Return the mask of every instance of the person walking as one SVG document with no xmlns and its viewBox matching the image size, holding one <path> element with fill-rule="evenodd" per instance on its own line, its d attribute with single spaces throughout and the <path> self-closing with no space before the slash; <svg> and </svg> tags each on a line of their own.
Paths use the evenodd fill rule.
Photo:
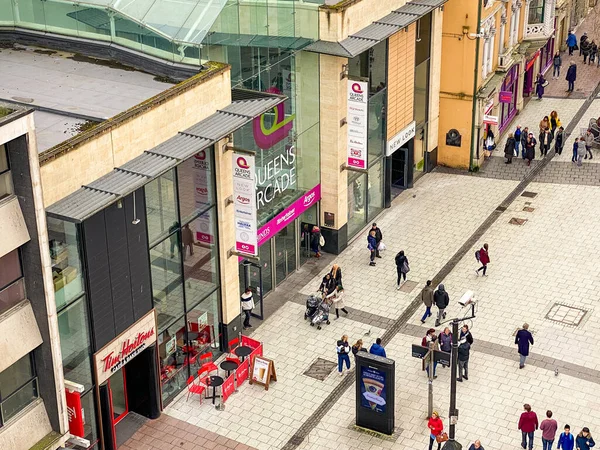
<svg viewBox="0 0 600 450">
<path fill-rule="evenodd" d="M 182 228 L 181 235 L 182 233 L 183 253 L 183 257 L 185 261 L 187 254 L 187 250 L 189 247 L 189 253 L 192 257 L 194 253 L 194 240 L 193 233 L 188 224 L 187 224 Z"/>
<path fill-rule="evenodd" d="M 539 130 L 540 134 L 544 132 L 545 129 L 550 127 L 550 121 L 549 116 L 544 116 L 544 117 L 539 123 Z"/>
<path fill-rule="evenodd" d="M 559 156 L 560 154 L 561 156 L 564 145 L 565 138 L 564 133 L 564 127 L 560 126 L 555 136 L 555 151 Z"/>
<path fill-rule="evenodd" d="M 515 145 L 515 154 L 514 156 L 518 157 L 519 155 L 519 150 L 521 143 L 521 138 L 522 134 L 521 125 L 517 125 L 516 129 L 514 133 Z"/>
<path fill-rule="evenodd" d="M 336 316 L 335 320 L 339 319 L 339 310 L 343 311 L 347 315 L 350 313 L 345 309 L 345 305 L 343 299 L 343 288 L 341 285 L 337 285 L 331 293 L 326 296 L 326 299 L 332 302 L 332 307 L 335 307 Z"/>
<path fill-rule="evenodd" d="M 424 324 L 426 319 L 432 315 L 431 308 L 433 304 L 434 298 L 434 292 L 431 286 L 431 280 L 427 280 L 426 285 L 423 290 L 421 294 L 422 300 L 426 308 L 425 312 L 421 319 L 421 323 Z"/>
<path fill-rule="evenodd" d="M 381 338 L 377 338 L 375 343 L 372 344 L 370 348 L 369 353 L 386 358 L 386 353 L 384 348 L 381 344 L 382 341 Z"/>
<path fill-rule="evenodd" d="M 445 319 L 446 315 L 445 310 L 449 303 L 449 296 L 445 289 L 444 285 L 440 284 L 434 294 L 434 302 L 438 309 L 438 312 L 435 324 L 435 326 L 439 326 L 442 319 Z"/>
<path fill-rule="evenodd" d="M 588 427 L 584 427 L 581 432 L 577 435 L 576 440 L 576 450 L 589 450 L 596 445 L 592 437 Z"/>
<path fill-rule="evenodd" d="M 525 127 L 522 132 L 521 135 L 521 145 L 522 159 L 525 160 L 526 158 L 526 145 L 528 140 L 529 132 L 528 127 Z"/>
<path fill-rule="evenodd" d="M 367 247 L 369 249 L 370 253 L 370 261 L 369 265 L 371 266 L 375 266 L 376 264 L 374 260 L 376 256 L 377 250 L 376 232 L 372 229 L 367 237 L 368 244 Z"/>
<path fill-rule="evenodd" d="M 332 278 L 330 273 L 327 273 L 323 278 L 321 283 L 318 289 L 318 292 L 322 293 L 325 297 L 326 296 L 333 292 L 335 288 L 335 283 L 333 279 Z"/>
<path fill-rule="evenodd" d="M 253 295 L 250 287 L 247 287 L 244 292 L 241 296 L 241 302 L 242 312 L 244 313 L 245 317 L 243 324 L 244 329 L 252 328 L 250 322 L 251 312 L 254 307 Z"/>
<path fill-rule="evenodd" d="M 464 339 L 459 346 L 457 351 L 458 363 L 458 376 L 457 381 L 462 382 L 464 377 L 465 380 L 468 380 L 468 364 L 470 353 L 470 344 Z"/>
<path fill-rule="evenodd" d="M 517 332 L 515 339 L 515 343 L 518 347 L 518 352 L 520 356 L 519 368 L 522 369 L 524 368 L 526 359 L 529 354 L 529 350 L 530 346 L 534 344 L 534 340 L 532 334 L 528 331 L 529 325 L 526 323 L 524 323 L 522 329 Z"/>
<path fill-rule="evenodd" d="M 592 40 L 590 47 L 590 52 L 589 61 L 590 65 L 593 65 L 594 61 L 595 61 L 598 50 L 598 47 L 594 40 Z"/>
<path fill-rule="evenodd" d="M 449 327 L 445 327 L 443 331 L 439 334 L 438 339 L 439 346 L 441 351 L 445 352 L 450 353 L 452 349 L 452 334 Z"/>
<path fill-rule="evenodd" d="M 591 44 L 587 38 L 585 41 L 580 44 L 580 48 L 582 52 L 583 56 L 583 64 L 586 64 L 591 52 Z"/>
<path fill-rule="evenodd" d="M 537 143 L 533 135 L 533 133 L 529 133 L 526 144 L 526 154 L 527 166 L 530 166 L 532 160 L 534 159 L 535 155 L 535 147 Z"/>
<path fill-rule="evenodd" d="M 558 116 L 557 110 L 553 110 L 550 115 L 549 119 L 550 125 L 550 131 L 552 134 L 553 138 L 555 137 L 555 133 L 557 129 L 557 128 L 561 126 L 561 122 Z"/>
<path fill-rule="evenodd" d="M 571 61 L 568 70 L 567 69 L 566 79 L 568 82 L 568 88 L 566 92 L 573 92 L 574 88 L 574 84 L 576 80 L 577 76 L 577 67 L 575 63 L 576 62 Z"/>
<path fill-rule="evenodd" d="M 546 156 L 550 147 L 553 137 L 548 127 L 546 127 L 544 131 L 540 134 L 539 138 L 540 146 L 540 157 L 542 158 Z"/>
<path fill-rule="evenodd" d="M 443 423 L 437 411 L 433 411 L 431 416 L 428 421 L 428 428 L 430 432 L 430 437 L 429 450 L 433 450 L 433 444 L 436 440 L 437 436 L 441 435 L 443 432 Z M 438 450 L 442 449 L 441 448 L 441 443 L 438 442 Z"/>
<path fill-rule="evenodd" d="M 373 223 L 372 226 L 371 231 L 375 231 L 376 248 L 375 246 L 376 256 L 377 258 L 381 258 L 379 249 L 379 245 L 382 240 L 382 233 L 380 229 L 378 228 L 376 223 Z"/>
<path fill-rule="evenodd" d="M 548 83 L 547 81 L 541 73 L 539 73 L 536 80 L 535 85 L 536 83 L 536 93 L 538 97 L 540 101 L 543 97 L 545 89 Z"/>
<path fill-rule="evenodd" d="M 540 427 L 541 432 L 542 430 L 542 450 L 552 450 L 552 446 L 555 439 L 556 433 L 558 426 L 556 419 L 552 419 L 553 414 L 551 410 L 547 410 L 546 415 L 547 418 L 541 422 Z"/>
<path fill-rule="evenodd" d="M 343 335 L 341 339 L 337 341 L 338 368 L 338 371 L 341 377 L 343 374 L 343 364 L 345 363 L 347 371 L 350 369 L 350 361 L 349 354 L 351 350 L 350 346 L 348 343 L 348 335 Z"/>
<path fill-rule="evenodd" d="M 514 137 L 512 133 L 509 133 L 508 138 L 505 145 L 504 154 L 506 159 L 505 163 L 507 164 L 511 164 L 512 163 L 512 159 L 514 155 L 516 145 L 515 141 L 516 142 Z"/>
<path fill-rule="evenodd" d="M 523 449 L 527 449 L 527 438 L 529 438 L 529 450 L 533 449 L 533 443 L 534 433 L 538 428 L 538 419 L 536 413 L 531 410 L 531 407 L 528 403 L 523 405 L 525 411 L 521 414 L 518 425 L 518 429 L 522 432 L 522 441 L 521 446 Z"/>
<path fill-rule="evenodd" d="M 580 140 L 576 137 L 574 141 L 572 150 L 573 152 L 572 156 L 572 160 L 570 160 L 574 163 L 577 163 L 578 161 L 578 140 Z"/>
<path fill-rule="evenodd" d="M 351 351 L 355 358 L 358 352 L 366 352 L 366 350 L 363 346 L 363 342 L 362 339 L 359 339 L 352 347 Z"/>
<path fill-rule="evenodd" d="M 436 335 L 436 331 L 434 328 L 430 328 L 421 342 L 421 346 L 430 349 L 433 347 L 433 350 L 439 350 L 439 344 L 438 339 Z M 433 378 L 436 379 L 437 377 L 436 373 L 437 369 L 438 362 L 434 360 L 433 365 Z M 428 378 L 429 376 L 429 365 L 423 361 Z"/>
<path fill-rule="evenodd" d="M 577 165 L 581 168 L 584 157 L 587 156 L 587 152 L 586 148 L 585 137 L 581 136 L 578 141 L 577 144 L 577 154 L 578 156 L 577 161 Z"/>
<path fill-rule="evenodd" d="M 483 446 L 481 445 L 480 440 L 476 440 L 473 444 L 472 443 L 468 450 L 485 450 Z"/>
<path fill-rule="evenodd" d="M 574 33 L 573 33 L 571 29 L 568 34 L 568 36 L 566 40 L 566 44 L 568 48 L 569 54 L 569 56 L 572 56 L 574 51 L 577 46 L 577 39 Z"/>
<path fill-rule="evenodd" d="M 570 433 L 570 426 L 566 423 L 563 433 L 560 434 L 557 446 L 557 450 L 574 450 L 575 446 L 575 440 L 574 436 Z"/>
<path fill-rule="evenodd" d="M 579 52 L 580 50 L 579 56 L 582 56 L 583 52 L 583 48 L 584 44 L 588 39 L 587 32 L 583 32 L 585 33 L 580 37 L 579 44 Z"/>
<path fill-rule="evenodd" d="M 558 79 L 560 75 L 560 68 L 562 64 L 562 60 L 560 54 L 561 53 L 557 51 L 554 56 L 553 59 L 553 79 Z"/>
<path fill-rule="evenodd" d="M 489 247 L 487 243 L 485 243 L 481 249 L 480 249 L 478 254 L 479 256 L 479 261 L 482 265 L 481 267 L 476 270 L 476 275 L 479 276 L 479 272 L 483 270 L 483 276 L 487 276 L 486 272 L 487 270 L 487 265 L 488 265 L 490 261 L 489 254 Z"/>
<path fill-rule="evenodd" d="M 402 283 L 402 278 L 406 283 L 406 274 L 410 271 L 408 259 L 405 255 L 403 249 L 395 256 L 395 262 L 397 270 L 397 290 L 401 289 L 400 288 Z"/>
<path fill-rule="evenodd" d="M 334 264 L 330 272 L 331 278 L 334 282 L 336 287 L 337 286 L 343 286 L 342 281 L 342 272 L 340 267 L 336 264 Z"/>
<path fill-rule="evenodd" d="M 319 228 L 318 227 L 314 227 L 312 231 L 311 244 L 311 249 L 317 259 L 321 257 L 321 238 L 322 236 Z"/>
<path fill-rule="evenodd" d="M 471 333 L 467 324 L 464 324 L 461 329 L 459 337 L 459 341 L 463 341 L 464 340 L 468 342 L 472 346 L 474 341 L 473 337 Z"/>
<path fill-rule="evenodd" d="M 589 155 L 589 160 L 593 159 L 593 155 L 591 149 L 593 144 L 594 138 L 593 133 L 592 135 L 591 129 L 588 128 L 586 132 L 584 137 L 585 143 L 586 152 L 585 159 L 588 159 L 588 153 Z"/>
</svg>

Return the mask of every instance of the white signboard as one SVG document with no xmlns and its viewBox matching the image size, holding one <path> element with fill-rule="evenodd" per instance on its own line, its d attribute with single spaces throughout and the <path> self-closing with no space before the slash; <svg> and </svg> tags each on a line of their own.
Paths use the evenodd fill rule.
<svg viewBox="0 0 600 450">
<path fill-rule="evenodd" d="M 354 168 L 367 169 L 368 118 L 368 83 L 364 82 L 348 80 L 347 101 L 347 120 L 348 130 L 347 153 L 347 165 Z"/>
<path fill-rule="evenodd" d="M 416 122 L 412 121 L 409 125 L 402 130 L 390 140 L 387 143 L 386 152 L 386 156 L 390 156 L 412 138 L 415 136 L 416 130 Z"/>
<path fill-rule="evenodd" d="M 257 217 L 256 198 L 255 175 L 255 157 L 251 155 L 247 155 L 238 153 L 233 153 L 233 185 L 234 215 L 236 235 L 236 250 L 243 253 L 256 256 L 258 251 L 257 238 Z"/>
<path fill-rule="evenodd" d="M 96 368 L 98 385 L 101 384 L 147 347 L 156 342 L 156 322 L 154 309 L 111 342 L 94 354 L 94 359 Z"/>
<path fill-rule="evenodd" d="M 194 184 L 195 188 L 194 192 L 195 206 L 198 209 L 204 209 L 204 207 L 212 203 L 212 193 L 210 188 L 211 178 L 211 172 L 210 159 L 206 151 L 203 150 L 194 156 L 193 160 L 194 164 Z M 211 244 L 215 241 L 212 235 L 213 224 L 212 223 L 212 215 L 207 211 L 201 215 L 195 220 L 196 240 L 200 242 Z"/>
<path fill-rule="evenodd" d="M 484 114 L 483 121 L 484 124 L 497 125 L 498 125 L 498 116 L 488 115 L 489 114 Z"/>
</svg>

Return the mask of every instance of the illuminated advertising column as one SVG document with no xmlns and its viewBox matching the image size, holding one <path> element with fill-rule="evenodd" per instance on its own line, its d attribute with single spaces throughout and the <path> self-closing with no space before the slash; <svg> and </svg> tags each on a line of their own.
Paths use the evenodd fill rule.
<svg viewBox="0 0 600 450">
<path fill-rule="evenodd" d="M 234 153 L 232 162 L 233 166 L 233 185 L 234 215 L 236 235 L 236 250 L 243 253 L 256 256 L 258 251 L 257 238 L 257 217 L 256 200 L 255 175 L 255 157 L 250 155 L 243 155 L 239 153 Z"/>
</svg>

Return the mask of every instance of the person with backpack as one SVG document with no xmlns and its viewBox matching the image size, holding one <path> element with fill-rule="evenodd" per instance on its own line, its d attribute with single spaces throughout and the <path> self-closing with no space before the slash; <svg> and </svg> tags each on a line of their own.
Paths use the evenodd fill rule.
<svg viewBox="0 0 600 450">
<path fill-rule="evenodd" d="M 475 255 L 478 262 L 479 262 L 483 265 L 478 269 L 476 271 L 476 275 L 479 276 L 479 272 L 483 270 L 483 276 L 487 276 L 486 272 L 487 270 L 487 265 L 490 261 L 489 255 L 488 252 L 489 247 L 487 243 L 485 243 L 482 248 L 478 251 L 477 251 Z"/>
<path fill-rule="evenodd" d="M 369 249 L 370 253 L 370 261 L 369 265 L 371 266 L 375 266 L 376 264 L 374 260 L 376 256 L 377 249 L 376 232 L 375 230 L 371 230 L 368 235 L 367 238 L 368 243 L 367 248 Z"/>
<path fill-rule="evenodd" d="M 440 321 L 446 317 L 445 309 L 449 304 L 449 296 L 445 289 L 444 285 L 440 284 L 434 294 L 434 302 L 438 309 L 438 312 L 435 325 L 439 327 Z"/>
<path fill-rule="evenodd" d="M 570 432 L 570 425 L 566 424 L 564 427 L 564 431 L 560 434 L 557 446 L 558 450 L 574 450 L 575 446 L 575 440 L 574 436 Z"/>
<path fill-rule="evenodd" d="M 421 296 L 422 296 L 422 300 L 426 308 L 425 312 L 421 319 L 421 323 L 424 324 L 426 319 L 432 315 L 431 308 L 433 304 L 434 298 L 434 292 L 431 286 L 431 280 L 427 280 L 426 285 L 423 290 Z"/>
<path fill-rule="evenodd" d="M 400 288 L 402 283 L 402 278 L 406 283 L 406 274 L 410 271 L 408 259 L 405 255 L 403 249 L 395 256 L 395 262 L 397 269 L 397 290 L 401 289 Z"/>
</svg>

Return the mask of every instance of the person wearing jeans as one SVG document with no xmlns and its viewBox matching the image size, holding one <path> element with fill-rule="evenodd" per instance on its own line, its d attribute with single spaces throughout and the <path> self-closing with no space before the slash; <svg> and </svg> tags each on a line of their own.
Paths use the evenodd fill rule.
<svg viewBox="0 0 600 450">
<path fill-rule="evenodd" d="M 542 450 L 552 450 L 552 446 L 555 438 L 558 425 L 556 420 L 551 418 L 553 414 L 551 410 L 546 411 L 546 419 L 542 421 L 540 425 L 540 429 L 542 432 Z"/>
<path fill-rule="evenodd" d="M 348 336 L 343 334 L 341 340 L 337 341 L 338 368 L 338 371 L 341 377 L 343 374 L 343 364 L 346 363 L 346 369 L 349 370 L 350 368 L 350 362 L 349 353 L 351 352 L 351 348 L 348 342 Z"/>
<path fill-rule="evenodd" d="M 431 309 L 434 299 L 434 294 L 433 289 L 431 286 L 431 280 L 427 280 L 426 285 L 422 292 L 421 297 L 422 295 L 422 300 L 426 308 L 425 312 L 421 319 L 421 323 L 425 323 L 425 321 L 428 317 L 432 316 Z"/>
<path fill-rule="evenodd" d="M 521 447 L 526 450 L 528 445 L 529 450 L 533 449 L 533 443 L 534 433 L 538 428 L 538 419 L 536 413 L 531 410 L 531 407 L 528 403 L 523 405 L 525 411 L 521 414 L 518 425 L 518 429 L 522 432 L 522 438 Z M 528 439 L 529 443 L 527 443 Z"/>
<path fill-rule="evenodd" d="M 438 288 L 434 294 L 434 302 L 438 309 L 438 312 L 436 322 L 436 326 L 439 326 L 440 322 L 446 317 L 445 309 L 449 304 L 449 296 L 445 289 L 444 285 L 440 284 Z"/>
</svg>

